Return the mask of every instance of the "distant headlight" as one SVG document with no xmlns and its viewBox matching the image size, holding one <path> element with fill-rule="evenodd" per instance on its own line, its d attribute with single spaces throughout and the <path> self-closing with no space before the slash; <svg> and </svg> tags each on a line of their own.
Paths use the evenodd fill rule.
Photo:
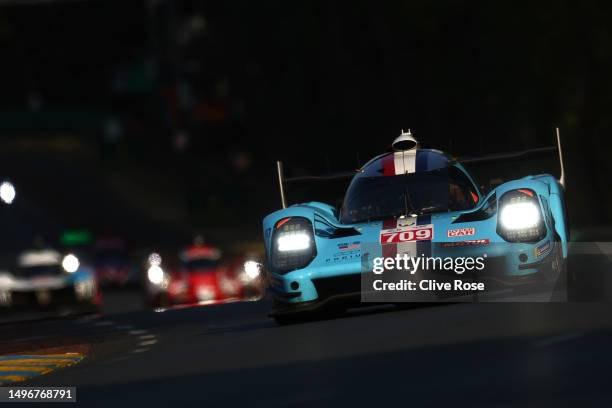
<svg viewBox="0 0 612 408">
<path fill-rule="evenodd" d="M 152 265 L 148 268 L 147 272 L 147 276 L 149 281 L 155 285 L 161 285 L 164 283 L 165 279 L 165 274 L 163 270 L 160 266 L 156 265 Z"/>
<path fill-rule="evenodd" d="M 62 262 L 62 266 L 65 271 L 69 273 L 73 273 L 77 271 L 79 267 L 80 263 L 78 259 L 75 255 L 72 254 L 68 254 L 63 258 Z"/>
<path fill-rule="evenodd" d="M 148 257 L 148 261 L 150 265 L 153 265 L 160 266 L 162 262 L 162 260 L 161 256 L 157 253 L 151 253 Z"/>
<path fill-rule="evenodd" d="M 244 263 L 244 271 L 246 275 L 249 279 L 253 279 L 257 278 L 260 274 L 260 264 L 254 261 L 250 260 L 249 260 Z"/>
<path fill-rule="evenodd" d="M 5 181 L 0 186 L 0 200 L 7 204 L 11 204 L 15 198 L 16 196 L 16 192 L 15 188 L 11 182 Z"/>
<path fill-rule="evenodd" d="M 540 221 L 540 212 L 538 206 L 531 202 L 520 202 L 522 203 L 507 204 L 501 209 L 500 220 L 503 228 L 510 230 L 519 230 L 537 227 Z"/>
</svg>

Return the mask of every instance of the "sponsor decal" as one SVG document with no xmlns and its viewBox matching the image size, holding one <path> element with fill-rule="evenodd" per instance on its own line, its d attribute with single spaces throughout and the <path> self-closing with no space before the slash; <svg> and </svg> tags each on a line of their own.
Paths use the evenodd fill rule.
<svg viewBox="0 0 612 408">
<path fill-rule="evenodd" d="M 549 252 L 551 245 L 550 241 L 549 241 L 544 244 L 540 246 L 535 248 L 535 256 L 538 257 L 539 257 Z"/>
<path fill-rule="evenodd" d="M 454 237 L 472 236 L 475 235 L 475 228 L 471 227 L 467 227 L 469 228 L 461 228 L 449 230 L 447 232 L 447 237 L 451 238 Z"/>
<path fill-rule="evenodd" d="M 468 246 L 489 245 L 490 241 L 489 239 L 479 239 L 475 240 L 470 240 L 454 242 L 446 242 L 441 244 L 441 247 L 446 248 L 461 247 Z"/>
<path fill-rule="evenodd" d="M 359 240 L 351 243 L 340 243 L 337 245 L 339 250 L 343 252 L 348 251 L 357 250 L 361 248 L 361 244 Z"/>
<path fill-rule="evenodd" d="M 429 224 L 425 225 L 408 227 L 401 227 L 381 230 L 380 235 L 380 243 L 383 244 L 418 241 L 429 241 L 433 239 L 434 235 L 434 228 L 433 224 Z"/>
</svg>

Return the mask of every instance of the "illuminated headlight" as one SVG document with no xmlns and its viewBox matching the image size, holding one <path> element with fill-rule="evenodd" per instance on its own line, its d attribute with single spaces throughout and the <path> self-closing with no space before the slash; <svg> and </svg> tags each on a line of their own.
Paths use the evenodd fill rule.
<svg viewBox="0 0 612 408">
<path fill-rule="evenodd" d="M 313 228 L 312 223 L 307 218 L 301 217 L 289 217 L 278 221 L 275 226 L 272 243 L 272 270 L 277 273 L 285 273 L 297 269 L 302 268 L 309 264 L 316 255 L 316 247 L 314 239 Z"/>
<path fill-rule="evenodd" d="M 152 265 L 148 268 L 147 272 L 147 276 L 149 281 L 155 285 L 162 285 L 165 281 L 165 274 L 163 270 L 160 266 L 156 265 Z"/>
<path fill-rule="evenodd" d="M 15 188 L 12 183 L 8 182 L 9 181 L 4 181 L 0 186 L 0 200 L 7 204 L 11 204 L 15 198 L 16 196 L 16 192 Z"/>
<path fill-rule="evenodd" d="M 77 271 L 79 267 L 80 263 L 78 259 L 75 255 L 72 254 L 68 254 L 63 258 L 62 262 L 62 266 L 65 271 L 69 273 L 73 273 Z"/>
<path fill-rule="evenodd" d="M 508 204 L 501 209 L 500 220 L 503 228 L 510 230 L 519 230 L 537 227 L 540 221 L 540 212 L 538 206 L 531 202 L 524 202 L 520 203 Z"/>
<path fill-rule="evenodd" d="M 277 242 L 278 250 L 282 252 L 291 251 L 296 251 L 308 249 L 310 246 L 310 236 L 305 232 L 297 231 L 283 234 L 279 236 Z"/>
<path fill-rule="evenodd" d="M 157 253 L 151 253 L 148 257 L 148 261 L 150 265 L 154 265 L 159 266 L 161 265 L 162 260 L 161 256 Z"/>
<path fill-rule="evenodd" d="M 250 260 L 244 263 L 244 271 L 246 275 L 249 279 L 256 279 L 260 274 L 260 264 L 254 261 Z"/>
<path fill-rule="evenodd" d="M 497 233 L 508 242 L 536 242 L 544 238 L 546 231 L 538 197 L 534 191 L 529 189 L 510 190 L 499 199 L 499 209 Z"/>
</svg>

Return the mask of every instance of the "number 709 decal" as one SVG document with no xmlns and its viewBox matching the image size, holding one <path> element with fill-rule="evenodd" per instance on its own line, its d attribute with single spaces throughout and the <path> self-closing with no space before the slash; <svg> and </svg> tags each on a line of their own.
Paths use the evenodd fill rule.
<svg viewBox="0 0 612 408">
<path fill-rule="evenodd" d="M 426 225 L 411 227 L 403 227 L 392 229 L 382 230 L 380 233 L 380 243 L 382 244 L 429 240 L 433 240 L 433 224 L 428 225 Z"/>
</svg>

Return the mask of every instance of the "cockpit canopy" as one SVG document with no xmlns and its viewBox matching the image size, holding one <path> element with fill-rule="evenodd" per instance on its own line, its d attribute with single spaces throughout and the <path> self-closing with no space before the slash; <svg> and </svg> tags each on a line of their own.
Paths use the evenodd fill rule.
<svg viewBox="0 0 612 408">
<path fill-rule="evenodd" d="M 411 216 L 442 212 L 465 210 L 475 207 L 480 198 L 477 188 L 462 168 L 444 153 L 434 150 L 422 149 L 409 153 L 397 152 L 385 154 L 374 159 L 364 166 L 351 182 L 345 196 L 340 216 L 343 223 L 359 223 L 396 218 L 402 216 Z"/>
</svg>

